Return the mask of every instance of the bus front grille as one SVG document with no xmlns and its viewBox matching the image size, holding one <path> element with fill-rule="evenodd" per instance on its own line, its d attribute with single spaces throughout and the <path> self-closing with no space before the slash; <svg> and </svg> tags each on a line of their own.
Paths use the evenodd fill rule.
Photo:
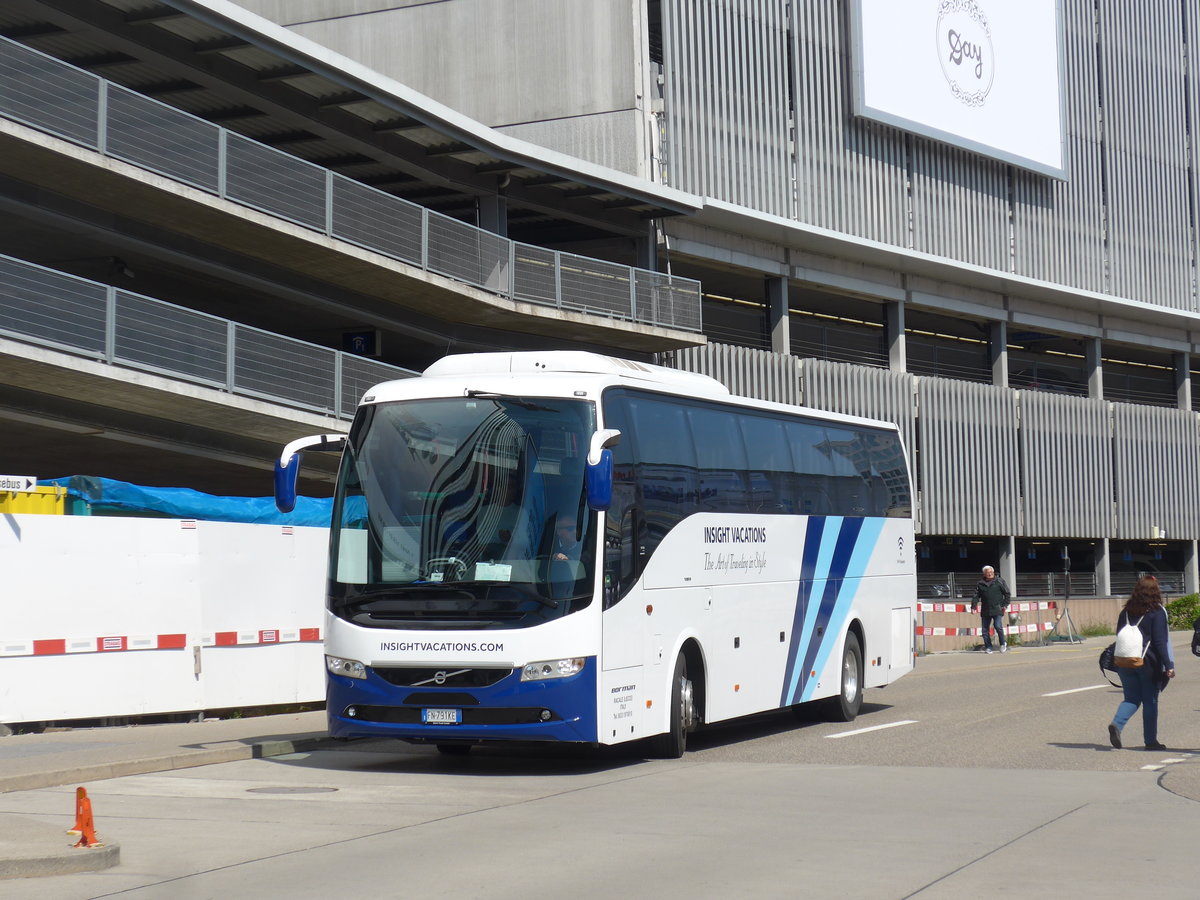
<svg viewBox="0 0 1200 900">
<path fill-rule="evenodd" d="M 511 707 L 501 708 L 469 707 L 462 709 L 461 725 L 491 725 L 540 724 L 550 721 L 561 721 L 561 717 L 552 712 L 549 719 L 543 718 L 544 708 L 539 707 L 533 708 Z M 354 705 L 354 720 L 396 724 L 420 724 L 422 720 L 421 707 L 405 707 Z"/>
<path fill-rule="evenodd" d="M 393 667 L 374 666 L 373 671 L 390 684 L 400 687 L 423 687 L 474 688 L 487 687 L 497 683 L 512 674 L 513 668 Z"/>
</svg>

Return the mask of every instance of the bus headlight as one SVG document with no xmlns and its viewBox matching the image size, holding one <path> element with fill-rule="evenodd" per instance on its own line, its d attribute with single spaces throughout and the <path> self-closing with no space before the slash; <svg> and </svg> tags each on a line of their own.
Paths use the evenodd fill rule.
<svg viewBox="0 0 1200 900">
<path fill-rule="evenodd" d="M 366 679 L 366 666 L 357 660 L 345 659 L 327 655 L 325 658 L 328 671 L 333 674 L 356 679 Z"/>
<path fill-rule="evenodd" d="M 583 669 L 585 662 L 585 658 L 569 658 L 564 659 L 534 662 L 524 666 L 521 673 L 521 681 L 531 681 L 561 678 L 575 675 Z"/>
</svg>

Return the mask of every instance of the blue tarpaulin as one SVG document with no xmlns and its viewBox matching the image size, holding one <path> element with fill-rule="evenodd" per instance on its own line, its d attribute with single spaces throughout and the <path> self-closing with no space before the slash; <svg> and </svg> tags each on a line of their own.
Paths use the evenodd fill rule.
<svg viewBox="0 0 1200 900">
<path fill-rule="evenodd" d="M 118 512 L 126 514 L 148 513 L 163 517 L 212 521 L 328 527 L 331 519 L 332 499 L 297 497 L 295 509 L 289 513 L 279 513 L 272 497 L 232 497 L 211 495 L 187 488 L 146 487 L 101 477 L 76 475 L 52 479 L 39 479 L 39 485 L 51 485 L 65 488 L 69 498 L 86 502 L 93 513 Z"/>
</svg>

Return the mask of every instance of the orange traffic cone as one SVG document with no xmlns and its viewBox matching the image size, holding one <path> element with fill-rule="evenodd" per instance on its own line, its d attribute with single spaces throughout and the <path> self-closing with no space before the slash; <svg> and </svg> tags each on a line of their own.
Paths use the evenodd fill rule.
<svg viewBox="0 0 1200 900">
<path fill-rule="evenodd" d="M 98 840 L 95 832 L 91 804 L 84 787 L 78 787 L 76 795 L 76 819 L 74 827 L 66 833 L 71 834 L 78 834 L 81 838 L 72 846 L 77 847 L 97 847 L 103 845 Z"/>
</svg>

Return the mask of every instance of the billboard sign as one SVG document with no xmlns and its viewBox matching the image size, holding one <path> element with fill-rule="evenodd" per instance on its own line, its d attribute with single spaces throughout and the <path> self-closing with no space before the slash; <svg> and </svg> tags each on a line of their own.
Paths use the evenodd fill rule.
<svg viewBox="0 0 1200 900">
<path fill-rule="evenodd" d="M 1058 0 L 852 0 L 854 91 L 854 113 L 1054 177 L 1065 177 Z"/>
</svg>

